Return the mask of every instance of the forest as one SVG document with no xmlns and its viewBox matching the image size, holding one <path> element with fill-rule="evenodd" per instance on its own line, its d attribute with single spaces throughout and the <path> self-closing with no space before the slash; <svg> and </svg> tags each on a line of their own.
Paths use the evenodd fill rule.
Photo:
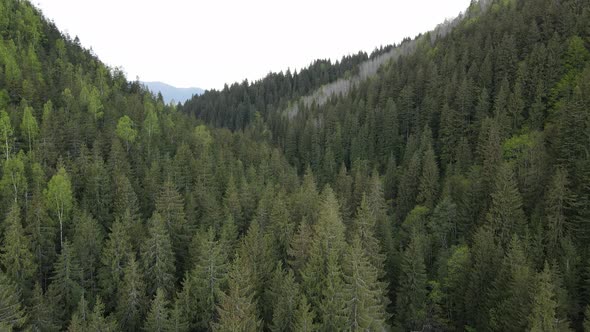
<svg viewBox="0 0 590 332">
<path fill-rule="evenodd" d="M 137 81 L 128 81 L 122 69 L 108 67 L 77 39 L 63 33 L 28 0 L 0 0 L 0 331 L 540 331 L 590 331 L 590 0 L 475 0 L 444 36 L 434 39 L 431 32 L 385 47 L 344 57 L 339 61 L 317 60 L 298 72 L 271 73 L 259 81 L 236 83 L 195 96 L 184 104 L 168 104 Z M 376 73 L 320 103 L 303 101 L 324 85 L 357 76 L 362 65 L 410 42 L 413 49 L 385 62 Z"/>
</svg>

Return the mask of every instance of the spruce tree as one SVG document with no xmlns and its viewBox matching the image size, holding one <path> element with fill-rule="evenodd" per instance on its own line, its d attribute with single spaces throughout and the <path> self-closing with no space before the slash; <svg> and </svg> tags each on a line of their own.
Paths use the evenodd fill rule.
<svg viewBox="0 0 590 332">
<path fill-rule="evenodd" d="M 495 189 L 491 196 L 492 200 L 490 208 L 486 217 L 487 220 L 498 235 L 501 243 L 505 245 L 510 241 L 511 234 L 523 234 L 524 230 L 524 226 L 526 222 L 524 213 L 522 209 L 522 198 L 518 190 L 514 175 L 512 168 L 509 164 L 504 164 L 500 169 L 496 178 Z"/>
<path fill-rule="evenodd" d="M 8 276 L 1 272 L 0 273 L 0 322 L 6 325 L 5 327 L 18 329 L 24 326 L 25 322 L 27 321 L 27 314 L 22 303 L 21 292 L 19 288 Z"/>
<path fill-rule="evenodd" d="M 557 303 L 555 299 L 555 293 L 550 270 L 548 264 L 545 265 L 544 269 L 538 274 L 532 304 L 532 309 L 528 319 L 529 324 L 528 327 L 532 332 L 543 331 L 560 331 L 559 321 L 560 321 L 556 315 Z"/>
<path fill-rule="evenodd" d="M 296 314 L 295 312 L 293 331 L 309 332 L 313 332 L 318 330 L 317 324 L 314 323 L 315 315 L 310 305 L 307 301 L 306 297 L 302 294 L 298 307 Z"/>
<path fill-rule="evenodd" d="M 166 297 L 165 291 L 158 287 L 151 302 L 150 308 L 145 320 L 144 330 L 148 331 L 159 332 L 167 332 L 169 321 L 169 309 L 168 307 L 169 303 Z"/>
<path fill-rule="evenodd" d="M 64 241 L 62 250 L 54 265 L 54 270 L 51 283 L 48 289 L 49 298 L 51 299 L 54 311 L 54 315 L 63 322 L 67 320 L 77 305 L 84 291 L 81 285 L 82 279 L 82 272 L 72 247 L 68 241 Z"/>
<path fill-rule="evenodd" d="M 197 299 L 196 311 L 197 325 L 203 329 L 208 329 L 210 322 L 214 321 L 216 317 L 216 307 L 220 300 L 222 289 L 225 285 L 227 276 L 228 266 L 228 259 L 226 250 L 219 241 L 215 240 L 215 234 L 210 227 L 205 236 L 199 239 L 198 246 L 198 255 L 195 259 L 195 265 L 191 273 L 191 284 L 194 295 Z"/>
<path fill-rule="evenodd" d="M 217 308 L 219 320 L 212 325 L 214 331 L 227 332 L 244 332 L 257 331 L 261 330 L 262 323 L 259 318 L 256 302 L 254 298 L 255 292 L 251 282 L 251 276 L 254 272 L 252 269 L 242 257 L 238 255 L 235 259 L 228 276 L 228 288 L 226 292 L 221 295 L 221 301 Z"/>
<path fill-rule="evenodd" d="M 397 311 L 397 322 L 406 330 L 421 330 L 426 319 L 427 281 L 422 244 L 422 239 L 420 235 L 414 233 L 408 246 L 403 253 L 401 269 L 400 284 L 397 296 L 396 313 Z"/>
<path fill-rule="evenodd" d="M 119 288 L 117 305 L 116 310 L 116 316 L 121 327 L 129 331 L 135 331 L 139 330 L 146 307 L 146 303 L 145 294 L 146 288 L 139 265 L 132 255 L 124 268 L 121 284 Z"/>
<path fill-rule="evenodd" d="M 371 264 L 369 256 L 364 249 L 360 237 L 355 236 L 344 257 L 343 275 L 346 286 L 345 299 L 346 297 L 347 325 L 351 331 L 382 330 L 388 329 L 387 323 L 389 316 L 385 310 L 388 304 L 387 295 L 387 284 L 380 281 L 379 277 L 385 273 L 378 268 Z"/>
<path fill-rule="evenodd" d="M 345 296 L 346 292 L 346 287 L 344 283 L 341 269 L 336 252 L 332 252 L 327 256 L 326 268 L 326 274 L 320 287 L 322 296 L 317 308 L 320 318 L 320 331 L 339 331 L 344 330 L 347 326 L 347 320 L 348 314 L 346 306 L 347 305 Z"/>
<path fill-rule="evenodd" d="M 285 271 L 280 263 L 275 270 L 271 282 L 269 294 L 265 300 L 272 302 L 272 322 L 269 327 L 273 331 L 293 331 L 295 327 L 295 322 L 297 309 L 299 302 L 299 286 L 295 280 L 294 274 L 292 270 Z"/>
<path fill-rule="evenodd" d="M 175 283 L 175 259 L 170 238 L 166 228 L 165 224 L 160 215 L 156 211 L 149 222 L 149 236 L 142 245 L 141 252 L 141 260 L 143 271 L 147 285 L 148 294 L 153 296 L 158 288 L 165 294 L 170 295 Z"/>
<path fill-rule="evenodd" d="M 4 236 L 3 247 L 0 251 L 0 260 L 5 269 L 7 275 L 17 282 L 19 286 L 24 290 L 31 286 L 31 279 L 36 270 L 35 264 L 31 250 L 31 243 L 29 237 L 25 235 L 21 222 L 19 205 L 14 202 L 5 221 L 6 227 Z"/>
<path fill-rule="evenodd" d="M 124 270 L 133 252 L 130 243 L 131 242 L 129 234 L 125 231 L 124 226 L 118 217 L 113 223 L 110 230 L 109 237 L 104 244 L 100 261 L 102 265 L 99 271 L 99 278 L 103 296 L 107 300 L 106 304 L 109 309 L 115 306 L 115 295 L 119 292 L 123 278 Z"/>
</svg>

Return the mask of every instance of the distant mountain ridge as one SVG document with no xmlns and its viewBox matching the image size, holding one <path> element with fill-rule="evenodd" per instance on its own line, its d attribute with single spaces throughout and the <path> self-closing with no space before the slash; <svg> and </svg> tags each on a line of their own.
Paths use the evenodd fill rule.
<svg viewBox="0 0 590 332">
<path fill-rule="evenodd" d="M 147 88 L 155 94 L 159 92 L 161 93 L 166 104 L 173 100 L 177 102 L 183 103 L 194 95 L 201 95 L 204 91 L 203 89 L 194 87 L 184 88 L 180 88 L 158 81 L 154 82 L 142 82 Z"/>
</svg>

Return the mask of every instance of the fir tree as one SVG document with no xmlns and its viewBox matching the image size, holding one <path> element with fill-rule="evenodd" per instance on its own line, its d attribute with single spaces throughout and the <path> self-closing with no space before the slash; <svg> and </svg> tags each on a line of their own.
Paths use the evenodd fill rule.
<svg viewBox="0 0 590 332">
<path fill-rule="evenodd" d="M 249 277 L 253 272 L 250 266 L 243 260 L 241 256 L 237 256 L 229 273 L 228 278 L 228 287 L 227 292 L 221 295 L 221 300 L 217 309 L 219 317 L 218 322 L 213 324 L 213 331 L 234 332 L 258 331 L 261 330 L 261 322 L 259 318 L 254 297 L 254 290 Z"/>
<path fill-rule="evenodd" d="M 160 288 L 158 288 L 155 293 L 155 295 L 151 302 L 150 308 L 145 321 L 144 328 L 146 331 L 161 332 L 166 332 L 169 322 L 169 310 L 168 306 L 169 302 L 166 299 L 165 291 Z"/>
<path fill-rule="evenodd" d="M 153 295 L 159 289 L 166 294 L 171 294 L 175 281 L 175 260 L 171 242 L 164 222 L 158 213 L 154 213 L 149 222 L 149 238 L 143 243 L 141 253 L 141 260 L 144 274 L 147 285 L 148 294 Z"/>
</svg>

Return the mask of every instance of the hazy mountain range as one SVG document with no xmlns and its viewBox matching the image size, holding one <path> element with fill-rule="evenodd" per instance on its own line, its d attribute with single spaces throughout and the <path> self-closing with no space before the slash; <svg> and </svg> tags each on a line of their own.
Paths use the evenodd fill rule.
<svg viewBox="0 0 590 332">
<path fill-rule="evenodd" d="M 151 91 L 156 94 L 161 91 L 164 100 L 166 104 L 173 100 L 176 102 L 180 102 L 183 103 L 194 95 L 201 95 L 204 91 L 203 89 L 194 87 L 184 88 L 180 88 L 161 82 L 157 81 L 155 82 L 141 82 Z"/>
</svg>

